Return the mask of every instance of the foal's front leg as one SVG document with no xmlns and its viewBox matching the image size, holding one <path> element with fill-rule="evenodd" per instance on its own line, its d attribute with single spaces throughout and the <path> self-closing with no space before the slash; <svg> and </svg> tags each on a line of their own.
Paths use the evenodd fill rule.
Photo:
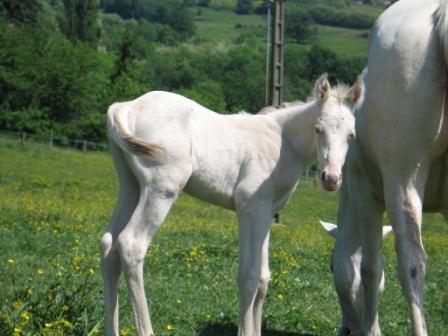
<svg viewBox="0 0 448 336">
<path fill-rule="evenodd" d="M 256 204 L 251 204 L 238 211 L 240 242 L 240 256 L 238 282 L 240 301 L 240 309 L 239 336 L 261 336 L 261 316 L 262 306 L 267 288 L 267 283 L 269 279 L 269 271 L 267 263 L 267 253 L 271 220 L 271 202 L 256 202 Z"/>
<path fill-rule="evenodd" d="M 254 336 L 261 336 L 262 320 L 262 310 L 264 302 L 267 292 L 270 279 L 269 260 L 269 242 L 270 234 L 269 232 L 264 240 L 261 253 L 261 261 L 260 278 L 258 290 L 255 298 L 253 311 L 254 327 Z"/>
</svg>

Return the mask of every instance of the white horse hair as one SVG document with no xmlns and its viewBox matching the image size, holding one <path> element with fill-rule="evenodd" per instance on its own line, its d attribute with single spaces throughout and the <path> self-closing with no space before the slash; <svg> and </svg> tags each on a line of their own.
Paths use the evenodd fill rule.
<svg viewBox="0 0 448 336">
<path fill-rule="evenodd" d="M 394 230 L 400 282 L 409 304 L 413 336 L 427 336 L 423 307 L 423 288 L 426 270 L 426 256 L 421 239 L 422 211 L 446 211 L 448 207 L 448 185 L 446 165 L 448 158 L 447 86 L 448 42 L 448 0 L 408 0 L 395 3 L 381 15 L 371 33 L 365 100 L 356 117 L 357 140 L 350 147 L 344 169 L 344 182 L 341 188 L 337 222 L 338 226 L 332 260 L 334 280 L 343 314 L 340 335 L 380 335 L 378 316 L 378 303 L 384 275 L 381 255 L 383 214 L 386 210 Z"/>
<path fill-rule="evenodd" d="M 333 90 L 324 74 L 315 84 L 315 101 L 283 109 L 264 115 L 241 114 L 226 116 L 215 113 L 184 97 L 172 93 L 153 91 L 129 102 L 113 104 L 108 111 L 108 122 L 111 150 L 119 180 L 119 194 L 118 201 L 107 231 L 101 239 L 102 265 L 105 289 L 105 334 L 118 336 L 118 313 L 117 284 L 121 271 L 125 274 L 135 319 L 138 336 L 149 336 L 153 331 L 144 292 L 143 275 L 143 261 L 150 242 L 182 189 L 195 197 L 237 212 L 240 236 L 240 253 L 238 283 L 240 299 L 239 336 L 261 336 L 261 312 L 269 281 L 268 253 L 269 235 L 272 215 L 285 206 L 301 175 L 317 155 L 322 169 L 322 186 L 328 190 L 336 190 L 341 182 L 341 170 L 350 139 L 354 137 L 354 111 L 363 96 L 362 80 L 358 80 L 350 91 L 346 88 L 344 96 L 338 95 L 339 89 Z"/>
</svg>

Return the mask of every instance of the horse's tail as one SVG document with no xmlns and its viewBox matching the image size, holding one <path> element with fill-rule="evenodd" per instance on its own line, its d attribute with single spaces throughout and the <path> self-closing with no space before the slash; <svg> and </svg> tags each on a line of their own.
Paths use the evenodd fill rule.
<svg viewBox="0 0 448 336">
<path fill-rule="evenodd" d="M 117 144 L 124 150 L 137 155 L 143 155 L 155 160 L 161 158 L 165 152 L 164 148 L 162 146 L 148 142 L 140 138 L 133 135 L 127 126 L 127 123 L 122 120 L 123 113 L 120 113 L 122 104 L 117 103 L 110 106 L 107 113 L 108 131 L 109 139 Z"/>
<path fill-rule="evenodd" d="M 439 6 L 434 15 L 435 28 L 440 40 L 444 63 L 445 72 L 448 72 L 448 0 L 440 0 Z"/>
</svg>

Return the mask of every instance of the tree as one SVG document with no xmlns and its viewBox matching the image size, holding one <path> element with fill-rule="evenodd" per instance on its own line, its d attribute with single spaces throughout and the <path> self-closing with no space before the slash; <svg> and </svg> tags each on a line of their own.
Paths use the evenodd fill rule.
<svg viewBox="0 0 448 336">
<path fill-rule="evenodd" d="M 234 49 L 229 52 L 226 57 L 226 63 L 223 68 L 221 78 L 226 99 L 226 110 L 234 112 L 244 110 L 255 112 L 264 106 L 265 100 L 265 76 L 264 53 L 249 46 L 244 46 Z"/>
<path fill-rule="evenodd" d="M 308 51 L 298 44 L 288 44 L 285 46 L 284 59 L 284 101 L 305 100 L 311 92 L 312 87 L 316 78 L 310 78 L 310 68 L 308 58 Z"/>
<path fill-rule="evenodd" d="M 186 39 L 194 34 L 194 26 L 193 15 L 190 8 L 193 4 L 193 0 L 166 0 L 162 1 L 156 0 L 102 0 L 101 5 L 105 12 L 116 13 L 125 19 L 133 18 L 139 20 L 143 18 L 154 23 L 154 22 L 170 26 L 177 34 L 179 39 Z"/>
<path fill-rule="evenodd" d="M 19 1 L 15 0 L 0 0 L 0 14 L 4 10 L 9 20 L 16 23 L 31 23 L 35 22 L 41 9 L 41 4 L 39 0 L 23 0 Z"/>
<path fill-rule="evenodd" d="M 360 74 L 366 63 L 366 58 L 342 58 L 330 50 L 319 46 L 313 46 L 308 55 L 308 59 L 310 79 L 314 78 L 315 79 L 319 77 L 322 73 L 329 72 L 331 80 L 335 81 L 335 80 L 347 83 L 351 83 L 355 81 L 356 77 Z"/>
<path fill-rule="evenodd" d="M 64 16 L 60 18 L 60 23 L 61 29 L 70 40 L 79 40 L 95 46 L 99 36 L 99 29 L 97 21 L 98 11 L 99 8 L 96 0 L 63 0 L 64 12 Z"/>
<path fill-rule="evenodd" d="M 288 11 L 286 11 L 286 15 L 285 19 L 286 23 L 285 28 L 285 33 L 287 37 L 294 38 L 297 42 L 302 43 L 309 42 L 316 32 L 316 28 L 309 12 L 303 10 L 295 7 L 293 7 Z"/>
<path fill-rule="evenodd" d="M 209 80 L 205 80 L 207 81 L 202 81 L 190 89 L 186 89 L 180 90 L 180 93 L 189 98 L 203 105 L 212 110 L 220 113 L 224 113 L 226 105 L 225 100 L 224 93 L 221 85 L 215 81 Z"/>
<path fill-rule="evenodd" d="M 236 9 L 235 11 L 237 14 L 244 15 L 252 14 L 254 10 L 252 0 L 238 0 L 237 3 Z"/>
<path fill-rule="evenodd" d="M 210 5 L 211 1 L 212 0 L 198 0 L 198 6 L 207 7 Z"/>
</svg>

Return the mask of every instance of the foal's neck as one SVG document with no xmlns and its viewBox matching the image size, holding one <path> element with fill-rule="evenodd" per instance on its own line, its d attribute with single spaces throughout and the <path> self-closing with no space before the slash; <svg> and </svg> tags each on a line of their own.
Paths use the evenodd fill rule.
<svg viewBox="0 0 448 336">
<path fill-rule="evenodd" d="M 314 132 L 314 125 L 318 117 L 319 109 L 318 102 L 312 100 L 311 102 L 284 108 L 274 112 L 270 114 L 277 122 L 281 128 L 283 133 L 295 133 L 296 136 L 298 132 L 304 134 L 308 131 Z"/>
<path fill-rule="evenodd" d="M 302 164 L 307 165 L 316 158 L 316 140 L 314 127 L 320 115 L 320 107 L 318 101 L 313 101 L 305 104 L 288 107 L 274 112 L 269 115 L 277 122 L 281 129 L 282 133 L 282 138 L 286 140 L 288 144 L 300 159 L 305 160 Z"/>
</svg>

